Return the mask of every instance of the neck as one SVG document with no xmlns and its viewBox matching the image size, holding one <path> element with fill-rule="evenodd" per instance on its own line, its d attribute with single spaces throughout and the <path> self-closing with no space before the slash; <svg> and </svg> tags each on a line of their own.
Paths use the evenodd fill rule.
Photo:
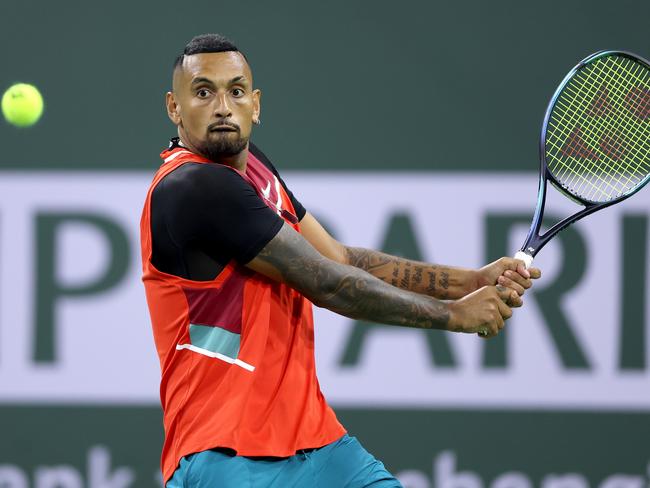
<svg viewBox="0 0 650 488">
<path fill-rule="evenodd" d="M 248 143 L 245 148 L 240 153 L 230 156 L 224 156 L 213 162 L 217 163 L 227 165 L 241 172 L 245 172 L 246 171 L 248 155 Z M 186 148 L 192 152 L 200 155 L 209 159 L 206 155 L 202 154 L 200 150 L 185 138 L 183 138 L 179 133 L 180 141 L 180 145 Z"/>
<path fill-rule="evenodd" d="M 241 172 L 245 172 L 247 167 L 248 151 L 248 144 L 241 152 L 235 155 L 222 157 L 215 161 L 214 162 L 221 164 L 227 165 Z"/>
</svg>

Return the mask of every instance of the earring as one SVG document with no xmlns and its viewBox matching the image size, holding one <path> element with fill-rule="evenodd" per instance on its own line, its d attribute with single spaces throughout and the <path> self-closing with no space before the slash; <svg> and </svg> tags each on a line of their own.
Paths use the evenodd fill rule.
<svg viewBox="0 0 650 488">
<path fill-rule="evenodd" d="M 258 117 L 258 119 L 254 119 L 253 122 L 254 124 L 259 126 L 260 124 L 261 126 L 261 121 Z"/>
</svg>

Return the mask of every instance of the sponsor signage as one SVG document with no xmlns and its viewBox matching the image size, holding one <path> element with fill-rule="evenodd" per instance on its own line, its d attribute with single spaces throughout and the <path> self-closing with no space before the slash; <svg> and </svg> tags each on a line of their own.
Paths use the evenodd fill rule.
<svg viewBox="0 0 650 488">
<path fill-rule="evenodd" d="M 541 252 L 536 263 L 545 273 L 498 339 L 486 341 L 474 336 L 365 324 L 315 308 L 318 371 L 322 387 L 332 405 L 350 407 L 458 407 L 474 409 L 549 409 L 650 410 L 648 315 L 650 190 L 643 190 L 629 200 L 598 213 L 567 229 Z M 151 175 L 143 172 L 65 172 L 2 172 L 0 186 L 0 403 L 95 404 L 153 405 L 158 404 L 158 366 L 140 276 L 139 217 Z M 536 198 L 537 180 L 533 173 L 338 173 L 288 172 L 284 179 L 303 204 L 342 242 L 441 264 L 476 267 L 517 250 L 527 231 Z M 573 211 L 574 204 L 559 197 L 548 201 L 547 214 L 552 221 Z M 444 454 L 439 463 L 448 467 L 452 454 Z M 93 459 L 102 459 L 101 450 L 94 450 Z"/>
</svg>

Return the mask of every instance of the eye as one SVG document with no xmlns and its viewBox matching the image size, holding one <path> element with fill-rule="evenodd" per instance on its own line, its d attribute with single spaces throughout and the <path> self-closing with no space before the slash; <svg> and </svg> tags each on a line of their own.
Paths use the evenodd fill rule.
<svg viewBox="0 0 650 488">
<path fill-rule="evenodd" d="M 208 97 L 210 93 L 208 89 L 202 88 L 197 91 L 197 96 L 200 98 L 206 98 Z"/>
<path fill-rule="evenodd" d="M 234 88 L 232 91 L 233 96 L 238 97 L 239 97 L 243 96 L 245 92 L 242 89 L 238 88 Z"/>
</svg>

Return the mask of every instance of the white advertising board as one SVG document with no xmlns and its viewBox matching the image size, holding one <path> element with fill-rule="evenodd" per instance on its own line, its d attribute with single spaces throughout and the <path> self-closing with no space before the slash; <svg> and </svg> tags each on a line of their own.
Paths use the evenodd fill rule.
<svg viewBox="0 0 650 488">
<path fill-rule="evenodd" d="M 487 342 L 470 335 L 433 332 L 448 354 L 444 364 L 434 358 L 425 331 L 400 328 L 375 328 L 360 335 L 354 362 L 341 360 L 356 327 L 354 321 L 320 309 L 315 310 L 318 371 L 323 390 L 332 404 L 343 406 L 375 406 L 434 407 L 650 410 L 648 307 L 650 190 L 646 189 L 625 202 L 591 216 L 569 230 L 582 246 L 581 255 L 554 240 L 540 254 L 536 262 L 545 273 L 535 288 L 548 291 L 544 302 L 528 292 L 523 306 L 508 323 L 499 367 L 485 363 Z M 141 172 L 2 172 L 0 180 L 0 403 L 111 404 L 157 404 L 159 371 L 140 276 L 139 217 L 151 175 Z M 340 173 L 290 172 L 283 176 L 300 201 L 345 244 L 379 249 L 385 241 L 397 216 L 410 224 L 410 241 L 416 243 L 423 260 L 473 268 L 485 264 L 488 237 L 495 232 L 494 222 L 516 216 L 532 216 L 537 184 L 535 174 L 399 173 Z M 507 231 L 505 254 L 512 254 L 521 245 L 529 224 L 520 220 Z M 563 315 L 563 335 L 572 338 L 572 346 L 561 351 L 548 316 Z M 563 282 L 563 272 L 579 261 L 576 283 L 549 298 L 548 289 Z M 556 197 L 546 206 L 549 214 L 566 215 L 576 208 L 570 201 Z M 642 258 L 635 270 L 623 265 L 626 252 Z M 631 362 L 624 357 L 623 336 L 636 352 Z M 627 303 L 623 291 L 642 294 L 642 299 Z M 543 313 L 550 300 L 555 300 L 556 315 Z M 37 302 L 51 305 L 37 318 Z M 54 236 L 54 246 L 41 242 L 44 235 Z M 118 277 L 109 278 L 111 268 L 122 269 Z M 572 351 L 580 352 L 578 361 L 566 357 Z M 642 324 L 626 324 L 623 316 Z M 635 228 L 645 232 L 639 240 Z M 127 253 L 118 244 L 125 241 Z"/>
</svg>

